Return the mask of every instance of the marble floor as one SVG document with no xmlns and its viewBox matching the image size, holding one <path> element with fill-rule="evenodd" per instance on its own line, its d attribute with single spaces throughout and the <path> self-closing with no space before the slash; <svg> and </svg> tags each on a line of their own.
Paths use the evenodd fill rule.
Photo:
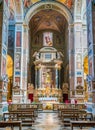
<svg viewBox="0 0 95 130">
<path fill-rule="evenodd" d="M 22 130 L 71 130 L 71 128 L 69 127 L 64 127 L 63 123 L 62 122 L 58 117 L 58 113 L 54 112 L 50 112 L 46 111 L 44 112 L 40 112 L 39 111 L 38 116 L 35 121 L 32 127 L 23 127 Z M 86 128 L 86 127 L 81 130 L 95 130 L 95 128 Z M 79 130 L 81 129 L 77 127 L 75 128 L 73 129 L 75 130 Z M 18 130 L 18 128 L 13 129 L 16 130 Z M 5 130 L 9 130 L 11 129 L 7 129 Z M 4 130 L 2 129 L 0 129 L 0 130 Z"/>
<path fill-rule="evenodd" d="M 37 118 L 36 118 L 35 122 L 32 127 L 24 128 L 22 129 L 25 130 L 71 130 L 71 128 L 69 127 L 64 127 L 63 123 L 62 122 L 58 117 L 58 113 L 52 112 L 43 112 L 39 113 Z M 88 128 L 84 127 L 86 128 L 82 128 L 82 130 L 95 130 L 95 128 Z M 73 129 L 75 130 L 79 130 L 81 129 L 77 127 L 75 128 Z"/>
</svg>

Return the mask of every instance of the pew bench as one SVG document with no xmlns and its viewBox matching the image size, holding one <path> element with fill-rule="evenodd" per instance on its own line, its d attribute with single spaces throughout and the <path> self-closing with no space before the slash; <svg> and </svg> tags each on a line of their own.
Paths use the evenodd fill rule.
<svg viewBox="0 0 95 130">
<path fill-rule="evenodd" d="M 22 122 L 20 121 L 0 121 L 0 128 L 9 127 L 11 127 L 11 130 L 14 130 L 14 127 L 19 127 L 19 130 L 22 130 Z"/>
<path fill-rule="evenodd" d="M 32 125 L 34 122 L 34 118 L 32 113 L 27 112 L 25 113 L 19 112 L 13 113 L 15 112 L 12 112 L 8 113 L 3 113 L 3 120 L 6 121 L 7 120 L 12 121 L 12 120 L 16 121 L 20 120 L 18 121 L 22 121 L 22 126 L 32 126 Z"/>
<path fill-rule="evenodd" d="M 73 130 L 74 127 L 80 127 L 82 130 L 82 127 L 95 127 L 95 121 L 70 121 L 71 126 L 71 130 Z"/>
</svg>

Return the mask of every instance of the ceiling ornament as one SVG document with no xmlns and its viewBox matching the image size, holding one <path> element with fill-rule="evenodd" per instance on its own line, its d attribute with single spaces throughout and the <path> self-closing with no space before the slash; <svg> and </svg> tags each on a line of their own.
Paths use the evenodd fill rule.
<svg viewBox="0 0 95 130">
<path fill-rule="evenodd" d="M 38 31 L 47 29 L 48 30 L 55 30 L 59 32 L 64 32 L 64 29 L 67 23 L 67 22 L 64 16 L 58 12 L 54 10 L 50 9 L 46 9 L 48 10 L 43 10 L 38 12 L 38 13 L 34 15 L 30 21 L 30 27 L 33 33 L 36 33 Z"/>
<path fill-rule="evenodd" d="M 41 1 L 42 0 L 24 0 L 24 7 L 27 8 L 28 8 L 32 5 L 36 3 Z M 71 8 L 73 4 L 73 0 L 55 0 L 63 4 L 69 8 Z M 45 5 L 45 9 L 49 9 L 53 7 L 52 6 L 51 4 L 46 4 Z M 46 3 L 46 1 L 48 2 L 48 0 L 47 0 L 46 0 L 45 3 Z M 53 2 L 55 2 L 54 0 Z M 43 2 L 44 1 L 42 1 L 42 2 Z"/>
</svg>

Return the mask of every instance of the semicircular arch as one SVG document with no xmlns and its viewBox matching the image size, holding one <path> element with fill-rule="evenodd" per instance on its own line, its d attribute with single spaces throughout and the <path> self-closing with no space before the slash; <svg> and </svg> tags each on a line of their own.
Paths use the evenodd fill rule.
<svg viewBox="0 0 95 130">
<path fill-rule="evenodd" d="M 40 11 L 46 9 L 52 9 L 57 11 L 63 15 L 66 19 L 68 22 L 68 24 L 73 24 L 73 16 L 70 10 L 63 4 L 59 2 L 56 2 L 52 1 L 54 2 L 50 1 L 44 2 L 40 1 L 42 2 L 38 2 L 30 7 L 26 14 L 24 19 L 24 23 L 28 25 L 29 22 L 34 15 Z"/>
</svg>

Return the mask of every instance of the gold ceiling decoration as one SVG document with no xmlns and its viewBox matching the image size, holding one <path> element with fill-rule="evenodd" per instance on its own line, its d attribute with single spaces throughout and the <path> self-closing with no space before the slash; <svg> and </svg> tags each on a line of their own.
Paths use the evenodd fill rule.
<svg viewBox="0 0 95 130">
<path fill-rule="evenodd" d="M 71 8 L 73 4 L 73 0 L 55 0 L 64 4 L 69 8 Z M 42 0 L 24 0 L 24 6 L 27 7 L 28 7 L 33 4 Z"/>
</svg>

